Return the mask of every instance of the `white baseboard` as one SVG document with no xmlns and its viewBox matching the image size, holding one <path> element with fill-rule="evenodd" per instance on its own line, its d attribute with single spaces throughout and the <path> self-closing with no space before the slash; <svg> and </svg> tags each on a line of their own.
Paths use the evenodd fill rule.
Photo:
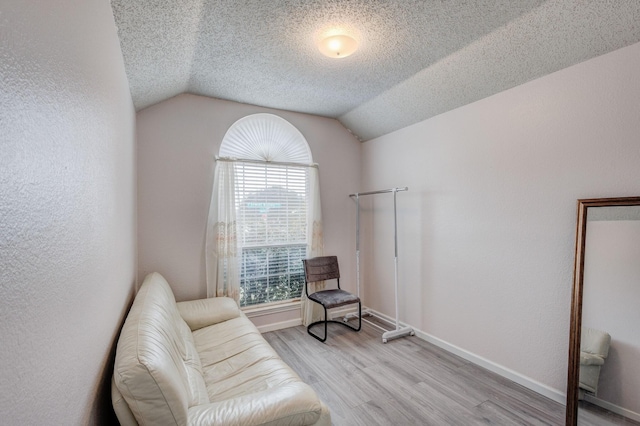
<svg viewBox="0 0 640 426">
<path fill-rule="evenodd" d="M 602 400 L 596 397 L 586 394 L 584 399 L 588 402 L 612 412 L 620 415 L 624 417 L 635 421 L 640 422 L 640 414 L 630 410 L 624 408 L 614 404 L 607 401 Z"/>
<path fill-rule="evenodd" d="M 411 327 L 419 338 L 433 344 L 458 356 L 523 386 L 533 391 L 564 405 L 566 404 L 566 395 L 559 391 L 521 374 L 473 353 L 438 338 L 409 325 L 401 322 L 401 326 L 406 327 Z M 390 322 L 391 324 L 395 324 L 395 319 L 371 309 L 366 308 L 375 315 Z"/>
<path fill-rule="evenodd" d="M 284 321 L 257 326 L 258 330 L 262 333 L 279 330 L 281 329 L 298 326 L 302 324 L 301 318 L 292 319 Z M 348 313 L 355 310 L 348 308 L 335 309 L 329 312 L 330 319 L 343 316 Z M 249 318 L 262 315 L 267 315 L 273 313 L 273 311 L 264 311 L 266 312 L 255 313 L 251 313 L 247 315 Z M 293 309 L 284 307 L 280 309 L 280 313 L 281 312 Z M 299 303 L 293 307 L 299 310 Z"/>
<path fill-rule="evenodd" d="M 296 318 L 298 319 L 293 319 L 265 325 L 257 326 L 258 330 L 262 333 L 293 327 L 301 325 L 302 323 L 300 318 Z"/>
<path fill-rule="evenodd" d="M 333 308 L 335 309 L 329 311 L 329 318 L 333 320 L 334 319 L 338 317 L 341 317 L 349 313 L 357 313 L 357 306 L 356 308 L 350 307 L 349 306 L 345 308 Z"/>
</svg>

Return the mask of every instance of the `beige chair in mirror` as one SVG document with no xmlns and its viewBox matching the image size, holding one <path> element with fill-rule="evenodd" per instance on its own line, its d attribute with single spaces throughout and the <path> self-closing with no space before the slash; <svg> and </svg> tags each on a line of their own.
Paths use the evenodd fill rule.
<svg viewBox="0 0 640 426">
<path fill-rule="evenodd" d="M 585 393 L 596 395 L 599 378 L 601 369 L 608 355 L 611 339 L 610 335 L 605 332 L 585 327 L 582 327 L 581 332 L 580 357 L 579 384 L 579 399 L 584 399 Z"/>
</svg>

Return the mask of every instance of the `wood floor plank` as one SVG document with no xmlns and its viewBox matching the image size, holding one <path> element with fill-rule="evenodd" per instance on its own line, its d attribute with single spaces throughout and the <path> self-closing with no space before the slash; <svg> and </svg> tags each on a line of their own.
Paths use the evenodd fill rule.
<svg viewBox="0 0 640 426">
<path fill-rule="evenodd" d="M 387 389 L 394 389 L 392 398 L 385 400 L 382 396 L 369 402 L 385 406 L 390 404 L 403 414 L 408 424 L 433 424 L 437 425 L 464 424 L 468 425 L 473 424 L 466 416 L 472 416 L 469 411 L 461 415 L 465 408 L 456 404 L 456 402 L 432 389 L 423 387 L 423 382 L 417 383 L 405 383 L 402 379 L 392 375 L 382 375 L 380 381 Z"/>
<path fill-rule="evenodd" d="M 280 330 L 279 330 L 277 334 L 279 335 L 281 339 L 287 342 L 299 339 L 302 335 L 300 328 L 301 327 L 292 327 Z"/>
<path fill-rule="evenodd" d="M 306 383 L 311 384 L 319 381 L 320 377 L 316 374 L 314 369 L 309 368 L 304 356 L 300 356 L 292 350 L 288 343 L 282 340 L 279 334 L 271 333 L 265 333 L 265 338 L 279 355 L 302 379 Z"/>
<path fill-rule="evenodd" d="M 332 420 L 334 424 L 343 424 L 346 419 L 350 417 L 352 412 L 352 407 L 332 389 L 332 387 L 323 381 L 318 381 L 318 382 L 310 384 L 313 389 L 317 392 L 321 400 L 330 408 L 331 412 Z"/>
<path fill-rule="evenodd" d="M 284 360 L 308 383 L 314 388 L 320 397 L 331 409 L 333 425 L 458 425 L 462 426 L 485 425 L 562 425 L 564 421 L 564 406 L 553 401 L 414 336 L 391 340 L 386 345 L 381 342 L 381 331 L 364 322 L 362 331 L 357 333 L 337 324 L 329 324 L 329 338 L 324 344 L 311 337 L 302 326 L 265 333 L 265 337 Z"/>
<path fill-rule="evenodd" d="M 565 415 L 564 406 L 553 401 L 505 378 L 471 363 L 462 367 L 458 371 L 465 384 L 474 390 L 485 393 L 490 401 L 519 416 L 531 424 L 540 425 L 548 425 L 563 424 Z"/>
<path fill-rule="evenodd" d="M 625 426 L 640 426 L 640 423 L 607 410 L 585 401 L 580 401 L 578 411 L 579 426 L 616 426 L 620 425 Z"/>
<path fill-rule="evenodd" d="M 353 417 L 357 417 L 368 425 L 379 425 L 381 426 L 396 425 L 400 426 L 405 425 L 415 424 L 415 418 L 412 418 L 408 412 L 395 404 L 396 399 L 386 401 L 382 402 L 370 401 L 360 406 L 353 410 Z"/>
<path fill-rule="evenodd" d="M 320 376 L 324 382 L 331 386 L 334 392 L 352 408 L 369 401 L 371 397 L 369 388 L 370 384 L 363 380 L 360 370 L 351 373 L 339 365 L 335 365 L 331 360 L 326 359 L 314 359 L 309 361 L 308 366 Z"/>
<path fill-rule="evenodd" d="M 398 426 L 411 425 L 436 426 L 441 426 L 443 420 L 433 415 L 433 412 L 426 406 L 420 403 L 416 403 L 417 400 L 412 398 L 408 399 L 396 398 L 387 402 L 387 404 L 394 407 L 404 415 L 409 420 L 405 423 L 399 420 L 397 424 Z"/>
<path fill-rule="evenodd" d="M 495 404 L 491 401 L 486 401 L 475 407 L 475 409 L 479 415 L 486 419 L 488 424 L 521 426 L 528 426 L 531 424 L 509 411 Z"/>
</svg>

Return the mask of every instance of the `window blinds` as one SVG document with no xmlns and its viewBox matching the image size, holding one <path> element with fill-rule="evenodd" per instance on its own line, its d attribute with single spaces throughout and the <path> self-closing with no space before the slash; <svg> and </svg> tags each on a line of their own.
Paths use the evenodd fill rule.
<svg viewBox="0 0 640 426">
<path fill-rule="evenodd" d="M 304 283 L 303 265 L 301 261 L 306 255 L 306 229 L 308 186 L 308 168 L 289 165 L 280 165 L 237 162 L 236 167 L 236 201 L 239 242 L 242 248 L 241 279 L 241 290 L 240 305 L 244 306 L 292 299 L 300 296 Z"/>
</svg>

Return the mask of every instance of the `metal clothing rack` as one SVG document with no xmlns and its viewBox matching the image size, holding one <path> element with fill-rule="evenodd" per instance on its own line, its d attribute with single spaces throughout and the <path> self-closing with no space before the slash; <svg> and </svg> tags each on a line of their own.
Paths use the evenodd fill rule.
<svg viewBox="0 0 640 426">
<path fill-rule="evenodd" d="M 359 197 L 364 196 L 386 193 L 393 193 L 394 207 L 393 211 L 394 223 L 394 242 L 395 294 L 395 330 L 387 330 L 374 323 L 363 318 L 364 321 L 384 331 L 381 342 L 386 343 L 390 339 L 416 334 L 411 327 L 401 327 L 399 319 L 398 296 L 398 254 L 397 231 L 397 192 L 408 191 L 408 187 L 402 188 L 394 188 L 382 190 L 350 194 L 350 197 L 355 198 L 357 211 L 356 220 L 356 272 L 357 294 L 360 298 L 360 208 Z M 379 316 L 368 310 L 364 310 L 361 316 L 373 316 L 387 323 L 392 324 L 388 319 Z M 344 316 L 344 322 L 352 318 L 359 316 L 353 312 Z"/>
</svg>

